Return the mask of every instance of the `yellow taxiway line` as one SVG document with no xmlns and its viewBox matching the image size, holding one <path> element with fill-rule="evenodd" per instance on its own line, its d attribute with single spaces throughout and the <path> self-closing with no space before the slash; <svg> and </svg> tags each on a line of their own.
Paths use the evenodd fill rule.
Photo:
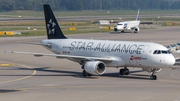
<svg viewBox="0 0 180 101">
<path fill-rule="evenodd" d="M 0 66 L 17 66 L 14 64 L 0 64 Z"/>
<path fill-rule="evenodd" d="M 25 77 L 13 80 L 12 80 L 1 82 L 0 83 L 1 84 L 12 82 L 13 82 L 25 79 L 30 77 L 36 74 L 36 70 L 29 66 L 24 65 L 20 65 L 27 68 L 29 68 L 34 71 L 33 74 L 30 75 Z M 1 60 L 0 62 L 2 62 Z M 12 66 L 12 65 L 11 64 L 11 66 Z"/>
</svg>

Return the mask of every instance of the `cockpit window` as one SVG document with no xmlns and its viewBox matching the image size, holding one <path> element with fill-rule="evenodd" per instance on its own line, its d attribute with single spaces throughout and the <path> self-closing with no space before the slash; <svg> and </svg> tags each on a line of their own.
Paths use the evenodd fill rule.
<svg viewBox="0 0 180 101">
<path fill-rule="evenodd" d="M 162 51 L 162 54 L 168 54 L 168 52 L 166 51 Z"/>
<path fill-rule="evenodd" d="M 157 52 L 157 50 L 155 50 L 153 54 L 156 54 Z"/>
<path fill-rule="evenodd" d="M 168 50 L 168 52 L 167 50 L 168 54 L 172 53 Z"/>
<path fill-rule="evenodd" d="M 170 51 L 168 50 L 155 50 L 153 54 L 170 54 Z"/>
<path fill-rule="evenodd" d="M 158 49 L 157 54 L 161 54 L 161 51 L 159 50 Z"/>
</svg>

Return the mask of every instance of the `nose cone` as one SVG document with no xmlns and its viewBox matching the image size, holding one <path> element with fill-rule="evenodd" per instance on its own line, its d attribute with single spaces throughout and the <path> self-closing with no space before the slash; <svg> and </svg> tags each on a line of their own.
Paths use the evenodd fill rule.
<svg viewBox="0 0 180 101">
<path fill-rule="evenodd" d="M 175 59 L 173 55 L 166 57 L 166 61 L 167 65 L 171 66 L 175 64 Z"/>
<path fill-rule="evenodd" d="M 123 26 L 121 25 L 117 25 L 117 29 L 119 30 L 123 29 Z"/>
</svg>

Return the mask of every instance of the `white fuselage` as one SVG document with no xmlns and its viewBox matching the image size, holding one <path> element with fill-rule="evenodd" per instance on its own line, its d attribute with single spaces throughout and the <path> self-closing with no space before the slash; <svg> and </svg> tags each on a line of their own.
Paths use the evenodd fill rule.
<svg viewBox="0 0 180 101">
<path fill-rule="evenodd" d="M 106 63 L 106 66 L 111 67 L 123 67 L 127 66 L 131 67 L 154 68 L 161 68 L 170 66 L 174 64 L 175 60 L 173 55 L 169 53 L 165 53 L 165 54 L 161 52 L 160 54 L 154 54 L 154 51 L 158 50 L 167 52 L 168 50 L 167 48 L 161 45 L 154 43 L 139 42 L 119 41 L 113 41 L 95 40 L 75 39 L 54 39 L 50 40 L 44 40 L 40 42 L 46 44 L 51 44 L 52 46 L 53 47 L 49 48 L 50 50 L 57 54 L 66 55 L 83 56 L 90 57 L 108 57 L 113 59 L 113 61 L 111 62 Z M 80 62 L 77 58 L 73 61 Z"/>
<path fill-rule="evenodd" d="M 116 29 L 120 31 L 125 30 L 132 30 L 136 28 L 139 28 L 140 21 L 128 21 L 126 22 L 119 22 L 115 28 L 118 28 Z"/>
</svg>

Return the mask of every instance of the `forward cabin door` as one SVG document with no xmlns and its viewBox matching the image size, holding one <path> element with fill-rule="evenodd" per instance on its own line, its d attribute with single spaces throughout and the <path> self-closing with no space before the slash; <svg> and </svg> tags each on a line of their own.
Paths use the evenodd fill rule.
<svg viewBox="0 0 180 101">
<path fill-rule="evenodd" d="M 142 58 L 141 56 L 142 60 L 147 60 L 148 57 L 147 56 L 148 51 L 150 46 L 149 45 L 145 45 L 145 46 L 142 51 Z"/>
</svg>

